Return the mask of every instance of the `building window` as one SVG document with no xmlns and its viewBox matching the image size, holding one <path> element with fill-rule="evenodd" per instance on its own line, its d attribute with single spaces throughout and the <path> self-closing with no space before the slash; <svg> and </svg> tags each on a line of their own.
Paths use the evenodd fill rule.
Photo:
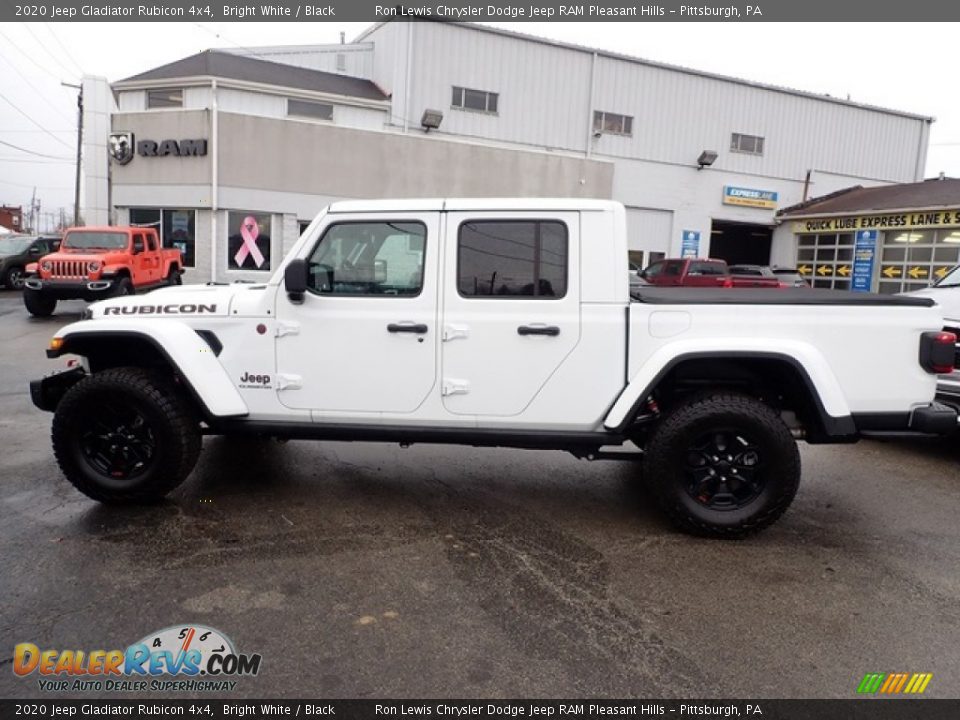
<svg viewBox="0 0 960 720">
<path fill-rule="evenodd" d="M 329 120 L 333 120 L 333 105 L 326 103 L 307 101 L 301 100 L 287 99 L 287 116 L 302 117 L 314 119 Z"/>
<path fill-rule="evenodd" d="M 498 111 L 498 93 L 470 89 L 459 87 L 453 87 L 452 92 L 452 107 L 456 108 L 496 114 Z"/>
<path fill-rule="evenodd" d="M 563 223 L 556 221 L 505 220 L 501 221 L 468 221 L 460 226 L 458 236 L 458 290 L 462 297 L 534 298 L 564 298 L 567 288 L 567 228 Z"/>
<path fill-rule="evenodd" d="M 763 155 L 764 151 L 764 137 L 737 133 L 732 133 L 730 151 L 748 154 Z"/>
<path fill-rule="evenodd" d="M 633 117 L 614 113 L 599 111 L 594 111 L 593 122 L 593 129 L 595 133 L 614 134 L 632 136 L 632 127 Z"/>
<path fill-rule="evenodd" d="M 271 267 L 271 215 L 247 212 L 228 212 L 227 266 L 229 270 L 269 271 Z"/>
<path fill-rule="evenodd" d="M 925 288 L 946 276 L 952 267 L 960 263 L 960 228 L 937 230 L 889 230 L 885 232 L 880 250 L 880 260 L 878 272 L 878 293 L 891 294 Z"/>
<path fill-rule="evenodd" d="M 196 211 L 191 209 L 131 208 L 129 212 L 129 221 L 131 226 L 140 227 L 151 227 L 157 230 L 163 247 L 168 248 L 176 248 L 181 251 L 184 267 L 195 267 Z"/>
<path fill-rule="evenodd" d="M 327 228 L 309 260 L 311 274 L 308 286 L 313 293 L 356 296 L 414 297 L 420 294 L 423 284 L 426 232 L 425 224 L 417 222 L 357 222 L 335 224 Z"/>
<path fill-rule="evenodd" d="M 181 88 L 165 88 L 163 89 L 147 90 L 147 109 L 178 108 L 183 107 L 183 96 Z"/>
<path fill-rule="evenodd" d="M 827 234 L 803 235 L 798 236 L 797 271 L 815 288 L 850 290 L 852 277 L 854 253 L 854 233 L 825 233 Z"/>
</svg>

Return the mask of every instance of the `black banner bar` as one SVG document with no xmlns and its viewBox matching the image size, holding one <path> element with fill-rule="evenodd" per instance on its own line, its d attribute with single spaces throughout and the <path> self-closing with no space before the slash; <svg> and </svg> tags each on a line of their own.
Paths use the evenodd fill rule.
<svg viewBox="0 0 960 720">
<path fill-rule="evenodd" d="M 758 0 L 704 3 L 688 0 L 649 3 L 644 0 L 591 0 L 585 3 L 567 2 L 560 0 L 501 0 L 465 2 L 461 0 L 398 2 L 387 0 L 267 0 L 263 2 L 232 0 L 213 2 L 198 0 L 43 0 L 36 2 L 6 2 L 0 3 L 0 21 L 46 22 L 51 21 L 85 22 L 96 21 L 270 21 L 371 22 L 395 19 L 410 20 L 543 22 L 548 21 L 675 21 L 758 22 L 825 21 L 858 23 L 875 21 L 896 22 L 960 20 L 960 3 L 937 0 L 913 0 L 908 3 L 895 0 L 879 0 L 839 3 L 834 0 Z M 866 41 L 870 32 L 864 27 L 861 37 Z"/>
<path fill-rule="evenodd" d="M 53 697 L 36 700 L 0 700 L 0 720 L 39 718 L 125 718 L 178 717 L 218 720 L 225 718 L 244 718 L 255 720 L 282 718 L 371 720 L 429 718 L 433 720 L 507 720 L 547 718 L 554 720 L 608 720 L 612 718 L 761 718 L 767 720 L 954 720 L 960 716 L 960 700 L 916 700 L 885 698 L 862 700 L 567 700 L 268 700 L 258 699 L 216 699 L 201 696 L 192 700 L 59 700 Z"/>
</svg>

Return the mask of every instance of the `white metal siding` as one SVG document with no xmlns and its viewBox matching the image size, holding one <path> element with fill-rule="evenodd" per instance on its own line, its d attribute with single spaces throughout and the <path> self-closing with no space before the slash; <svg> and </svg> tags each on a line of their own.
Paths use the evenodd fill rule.
<svg viewBox="0 0 960 720">
<path fill-rule="evenodd" d="M 287 118 L 287 97 L 283 96 L 229 88 L 218 88 L 219 111 L 224 112 L 232 112 L 263 117 Z M 390 114 L 385 110 L 328 103 L 334 105 L 333 120 L 334 124 L 355 128 L 376 130 L 383 129 Z M 308 118 L 292 117 L 288 119 L 306 122 L 325 122 L 320 120 L 312 120 Z"/>
<path fill-rule="evenodd" d="M 714 169 L 772 178 L 801 179 L 808 169 L 888 182 L 908 182 L 918 179 L 919 158 L 924 152 L 925 120 L 750 85 L 598 54 L 593 105 L 589 104 L 592 52 L 510 37 L 454 23 L 418 23 L 413 29 L 411 107 L 403 107 L 407 23 L 389 22 L 366 37 L 375 44 L 375 79 L 394 93 L 394 110 L 418 129 L 420 114 L 428 107 L 444 110 L 440 131 L 496 141 L 586 152 L 594 108 L 634 116 L 633 137 L 606 135 L 590 141 L 590 153 L 691 166 L 703 149 L 720 153 Z M 494 115 L 451 109 L 451 87 L 460 86 L 499 93 L 499 113 Z M 763 157 L 730 152 L 730 137 L 735 131 L 765 137 Z"/>
<path fill-rule="evenodd" d="M 224 49 L 226 52 L 267 61 L 287 64 L 325 72 L 369 79 L 373 77 L 373 43 L 353 43 L 309 46 L 272 47 Z M 344 68 L 340 69 L 338 60 L 342 58 Z"/>
<path fill-rule="evenodd" d="M 668 253 L 670 249 L 670 239 L 673 221 L 673 215 L 672 211 L 634 208 L 627 207 L 626 211 L 628 247 L 630 251 L 650 251 Z"/>
<path fill-rule="evenodd" d="M 414 42 L 411 103 L 407 116 L 417 129 L 424 108 L 438 108 L 445 114 L 439 132 L 536 146 L 542 148 L 583 150 L 588 127 L 585 109 L 588 104 L 591 61 L 590 55 L 457 27 L 446 23 L 419 23 L 414 28 Z M 456 86 L 499 93 L 498 113 L 494 115 L 451 108 L 452 86 Z M 402 66 L 403 57 L 394 60 Z"/>
</svg>

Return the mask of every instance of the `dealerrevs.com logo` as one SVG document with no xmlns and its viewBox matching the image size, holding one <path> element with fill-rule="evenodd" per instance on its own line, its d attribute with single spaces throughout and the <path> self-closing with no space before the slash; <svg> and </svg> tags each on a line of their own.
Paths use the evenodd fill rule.
<svg viewBox="0 0 960 720">
<path fill-rule="evenodd" d="M 15 674 L 24 678 L 36 677 L 40 691 L 57 692 L 96 691 L 141 692 L 146 690 L 179 692 L 214 691 L 230 691 L 235 689 L 239 677 L 258 675 L 262 658 L 260 654 L 243 654 L 236 652 L 233 643 L 220 631 L 201 625 L 182 625 L 169 627 L 149 635 L 123 650 L 71 650 L 43 649 L 32 643 L 21 643 L 15 646 L 13 668 Z"/>
</svg>

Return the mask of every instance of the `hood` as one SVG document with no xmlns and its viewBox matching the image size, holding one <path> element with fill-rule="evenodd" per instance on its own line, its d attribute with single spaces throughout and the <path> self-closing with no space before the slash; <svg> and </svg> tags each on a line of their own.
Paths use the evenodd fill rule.
<svg viewBox="0 0 960 720">
<path fill-rule="evenodd" d="M 232 299 L 239 293 L 247 291 L 251 285 L 188 285 L 158 289 L 143 295 L 125 296 L 108 299 L 91 304 L 88 309 L 91 318 L 163 317 L 167 318 L 179 316 L 228 316 Z"/>
<path fill-rule="evenodd" d="M 924 297 L 933 299 L 942 310 L 944 318 L 952 320 L 960 320 L 960 287 L 930 287 L 901 294 L 916 297 Z"/>
<path fill-rule="evenodd" d="M 127 253 L 122 250 L 99 250 L 79 249 L 61 248 L 61 249 L 43 256 L 42 260 L 90 261 L 97 260 L 109 265 L 113 259 L 121 259 L 127 257 Z"/>
</svg>

